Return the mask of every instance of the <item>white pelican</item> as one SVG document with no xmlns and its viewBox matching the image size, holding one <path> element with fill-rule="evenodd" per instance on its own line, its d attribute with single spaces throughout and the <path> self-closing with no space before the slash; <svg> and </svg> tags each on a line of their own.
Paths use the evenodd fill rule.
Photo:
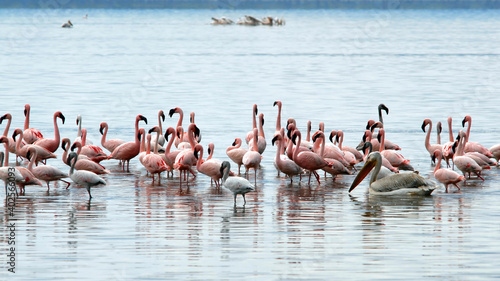
<svg viewBox="0 0 500 281">
<path fill-rule="evenodd" d="M 66 28 L 72 28 L 73 26 L 73 25 L 69 19 L 68 22 L 64 23 L 61 27 Z"/>
<path fill-rule="evenodd" d="M 377 177 L 380 171 L 382 164 L 382 158 L 380 152 L 373 152 L 368 157 L 363 167 L 354 180 L 349 190 L 350 193 L 368 174 L 375 166 L 375 169 L 370 177 L 369 190 L 370 194 L 389 195 L 430 195 L 434 189 L 438 187 L 436 183 L 430 180 L 425 179 L 417 173 L 401 173 L 388 176 L 377 180 Z"/>
</svg>

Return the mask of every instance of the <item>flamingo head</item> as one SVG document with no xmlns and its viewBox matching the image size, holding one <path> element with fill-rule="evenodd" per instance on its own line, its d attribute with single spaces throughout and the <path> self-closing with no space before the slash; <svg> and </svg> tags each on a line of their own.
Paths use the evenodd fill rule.
<svg viewBox="0 0 500 281">
<path fill-rule="evenodd" d="M 380 111 L 383 110 L 387 113 L 385 114 L 389 114 L 389 110 L 388 107 L 383 104 L 381 104 L 378 106 L 378 110 Z"/>
<path fill-rule="evenodd" d="M 103 122 L 100 124 L 100 128 L 99 131 L 101 134 L 102 136 L 104 133 L 104 129 L 106 125 L 105 126 L 105 122 Z"/>
<path fill-rule="evenodd" d="M 439 135 L 442 131 L 442 123 L 439 121 L 436 126 L 437 128 L 437 132 Z"/>
<path fill-rule="evenodd" d="M 324 139 L 324 134 L 323 132 L 319 130 L 320 131 L 315 132 L 312 137 L 312 141 L 315 142 L 316 142 L 317 139 L 321 137 L 322 138 Z"/>
<path fill-rule="evenodd" d="M 0 116 L 0 124 L 2 123 L 4 119 L 8 119 L 11 120 L 11 114 L 7 113 L 8 114 L 4 114 L 1 118 Z"/>
<path fill-rule="evenodd" d="M 156 126 L 152 128 L 148 131 L 148 134 L 150 134 L 154 132 L 159 132 L 159 128 L 160 127 Z"/>
<path fill-rule="evenodd" d="M 143 121 L 147 124 L 147 118 L 142 115 L 137 115 L 136 120 L 138 121 L 142 120 Z"/>
<path fill-rule="evenodd" d="M 164 110 L 160 110 L 159 113 L 159 115 L 164 123 L 165 120 L 165 115 L 163 111 Z"/>
<path fill-rule="evenodd" d="M 8 138 L 4 136 L 1 136 L 0 139 L 0 143 L 8 143 Z"/>
<path fill-rule="evenodd" d="M 280 136 L 281 138 L 281 135 L 279 134 L 275 134 L 275 135 L 272 140 L 272 144 L 274 147 L 274 143 L 279 140 L 281 140 Z"/>
<path fill-rule="evenodd" d="M 63 138 L 61 142 L 61 146 L 63 150 L 67 152 L 67 150 L 66 146 L 69 145 L 70 141 L 69 138 Z"/>
<path fill-rule="evenodd" d="M 16 141 L 16 136 L 21 134 L 21 136 L 23 132 L 22 130 L 18 128 L 19 129 L 15 129 L 12 135 L 13 140 Z"/>
<path fill-rule="evenodd" d="M 379 121 L 377 122 L 376 122 L 370 127 L 370 131 L 373 132 L 375 128 L 383 128 L 383 123 Z"/>
<path fill-rule="evenodd" d="M 258 112 L 257 104 L 254 104 L 253 107 L 254 114 L 257 116 Z"/>
<path fill-rule="evenodd" d="M 366 127 L 366 130 L 369 130 L 375 123 L 376 122 L 372 119 L 368 120 Z"/>
<path fill-rule="evenodd" d="M 81 118 L 82 119 L 81 115 L 78 115 L 76 119 L 76 123 L 77 127 L 81 122 Z"/>
<path fill-rule="evenodd" d="M 424 120 L 421 127 L 423 131 L 424 133 L 425 131 L 425 127 L 432 122 L 431 121 L 430 119 L 424 119 Z"/>
<path fill-rule="evenodd" d="M 471 117 L 470 115 L 466 115 L 462 122 L 462 126 L 465 127 L 465 123 L 470 122 L 471 122 Z"/>
<path fill-rule="evenodd" d="M 72 151 L 74 151 L 75 148 L 81 148 L 82 146 L 81 142 L 79 141 L 75 141 L 77 142 L 74 142 L 70 149 Z"/>
<path fill-rule="evenodd" d="M 59 111 L 55 113 L 55 116 L 61 119 L 63 124 L 65 123 L 65 116 Z"/>
</svg>

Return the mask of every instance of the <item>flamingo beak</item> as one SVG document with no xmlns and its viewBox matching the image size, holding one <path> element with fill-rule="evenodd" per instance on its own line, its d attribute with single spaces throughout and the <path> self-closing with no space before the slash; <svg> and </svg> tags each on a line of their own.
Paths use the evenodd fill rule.
<svg viewBox="0 0 500 281">
<path fill-rule="evenodd" d="M 273 107 L 277 105 L 277 101 L 276 100 L 273 104 Z"/>
<path fill-rule="evenodd" d="M 156 127 L 151 128 L 148 132 L 148 134 L 150 134 L 155 131 Z"/>
<path fill-rule="evenodd" d="M 274 136 L 272 140 L 272 144 L 274 147 L 274 143 L 277 141 L 278 137 L 279 136 Z"/>
<path fill-rule="evenodd" d="M 101 124 L 99 131 L 101 134 L 102 136 L 104 134 L 103 130 L 104 128 Z"/>
<path fill-rule="evenodd" d="M 4 116 L 0 117 L 0 125 L 2 123 L 6 116 L 7 115 L 2 115 Z"/>
<path fill-rule="evenodd" d="M 171 109 L 170 108 L 169 115 L 171 118 L 175 112 L 175 108 Z"/>
<path fill-rule="evenodd" d="M 424 133 L 425 131 L 426 124 L 425 121 L 424 121 L 421 127 L 423 131 Z"/>
<path fill-rule="evenodd" d="M 348 192 L 350 193 L 357 185 L 362 182 L 362 181 L 370 172 L 375 166 L 376 165 L 376 161 L 371 157 L 369 156 L 365 164 L 362 169 L 361 169 L 351 185 L 351 186 Z"/>
<path fill-rule="evenodd" d="M 140 115 L 140 120 L 143 120 L 147 125 L 147 118 L 142 115 Z"/>
<path fill-rule="evenodd" d="M 161 116 L 163 122 L 164 122 L 166 117 L 165 116 L 164 112 L 162 111 L 160 116 Z"/>
<path fill-rule="evenodd" d="M 465 117 L 462 122 L 462 126 L 465 127 L 466 119 Z"/>
<path fill-rule="evenodd" d="M 65 122 L 65 117 L 61 112 L 59 116 L 61 118 L 63 125 Z"/>
</svg>

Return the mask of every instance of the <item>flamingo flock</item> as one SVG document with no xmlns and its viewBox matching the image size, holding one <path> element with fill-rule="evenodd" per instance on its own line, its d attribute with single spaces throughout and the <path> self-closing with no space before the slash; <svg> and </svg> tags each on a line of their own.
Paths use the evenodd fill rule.
<svg viewBox="0 0 500 281">
<path fill-rule="evenodd" d="M 63 181 L 68 189 L 71 183 L 66 180 L 70 179 L 76 184 L 86 188 L 90 199 L 92 186 L 107 184 L 101 176 L 111 173 L 104 165 L 111 160 L 118 160 L 124 172 L 130 172 L 130 161 L 137 156 L 154 183 L 161 185 L 162 173 L 166 172 L 166 179 L 172 180 L 176 170 L 180 185 L 184 184 L 189 187 L 190 177 L 196 178 L 199 173 L 210 178 L 216 189 L 223 187 L 233 192 L 235 206 L 238 193 L 242 195 L 246 205 L 245 194 L 256 190 L 258 172 L 268 144 L 264 132 L 264 113 L 259 113 L 257 103 L 252 106 L 252 127 L 246 135 L 235 138 L 225 151 L 229 160 L 213 158 L 214 144 L 209 143 L 206 150 L 201 143 L 201 131 L 195 123 L 193 111 L 190 115 L 190 122 L 184 131 L 182 109 L 178 107 L 168 110 L 171 119 L 178 113 L 178 120 L 175 127 L 168 127 L 164 132 L 162 124 L 165 120 L 164 110 L 158 111 L 158 124 L 149 129 L 141 128 L 141 123 L 148 126 L 148 119 L 140 114 L 135 117 L 134 136 L 127 141 L 108 137 L 108 130 L 113 131 L 104 120 L 98 128 L 102 136 L 100 146 L 92 144 L 87 138 L 87 128 L 82 128 L 82 116 L 77 116 L 78 134 L 72 144 L 68 136 L 61 139 L 59 127 L 65 124 L 66 117 L 59 111 L 53 113 L 53 138 L 45 137 L 37 128 L 30 128 L 30 105 L 26 103 L 24 111 L 25 118 L 24 129 L 15 128 L 9 137 L 12 115 L 7 113 L 0 117 L 0 124 L 8 119 L 1 141 L 6 149 L 0 155 L 5 161 L 2 170 L 9 166 L 9 153 L 16 155 L 16 183 L 22 196 L 27 185 L 46 185 L 49 190 L 51 182 Z M 334 178 L 340 175 L 356 175 L 348 191 L 353 191 L 373 169 L 367 191 L 372 194 L 396 194 L 429 195 L 440 185 L 430 179 L 421 176 L 404 156 L 401 147 L 387 140 L 382 111 L 389 114 L 389 109 L 383 104 L 379 105 L 379 121 L 369 120 L 359 145 L 355 148 L 343 145 L 344 135 L 343 130 L 330 130 L 327 141 L 324 122 L 320 122 L 318 131 L 311 133 L 311 121 L 307 123 L 306 137 L 302 140 L 302 134 L 293 118 L 289 118 L 283 128 L 281 121 L 282 101 L 277 101 L 272 105 L 277 107 L 276 129 L 271 142 L 277 148 L 273 162 L 279 176 L 288 177 L 291 185 L 297 177 L 300 184 L 303 176 L 307 176 L 310 187 L 312 175 L 320 186 L 320 170 Z M 444 185 L 447 193 L 450 185 L 460 188 L 459 184 L 471 180 L 485 180 L 482 171 L 497 165 L 500 154 L 500 144 L 488 148 L 476 142 L 469 142 L 472 119 L 468 114 L 462 121 L 462 127 L 468 126 L 466 131 L 460 130 L 455 138 L 452 129 L 452 118 L 448 117 L 449 141 L 441 145 L 440 136 L 442 129 L 441 122 L 437 124 L 437 143 L 431 143 L 432 120 L 424 119 L 421 128 L 425 132 L 424 145 L 431 159 L 431 164 L 435 166 L 433 175 L 435 180 Z M 63 150 L 62 160 L 69 168 L 69 173 L 46 163 L 57 157 L 55 153 L 60 145 Z M 231 161 L 239 168 L 237 172 L 231 171 Z M 27 160 L 27 167 L 17 160 Z M 446 161 L 446 168 L 441 167 L 442 160 Z M 0 177 L 7 185 L 7 177 Z M 248 181 L 253 172 L 253 182 Z M 248 146 L 243 147 L 243 138 Z M 363 163 L 362 169 L 355 168 Z M 208 156 L 204 159 L 204 150 Z"/>
</svg>

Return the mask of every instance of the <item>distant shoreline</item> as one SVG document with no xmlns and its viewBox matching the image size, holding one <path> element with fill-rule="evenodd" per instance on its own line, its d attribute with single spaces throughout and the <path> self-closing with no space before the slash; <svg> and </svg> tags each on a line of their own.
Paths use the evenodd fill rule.
<svg viewBox="0 0 500 281">
<path fill-rule="evenodd" d="M 236 10 L 247 9 L 500 9 L 500 0 L 140 0 L 108 0 L 110 1 L 98 0 L 21 0 L 17 1 L 7 0 L 0 0 L 0 8 L 17 8 L 40 9 L 46 8 L 53 9 L 232 9 Z"/>
</svg>

